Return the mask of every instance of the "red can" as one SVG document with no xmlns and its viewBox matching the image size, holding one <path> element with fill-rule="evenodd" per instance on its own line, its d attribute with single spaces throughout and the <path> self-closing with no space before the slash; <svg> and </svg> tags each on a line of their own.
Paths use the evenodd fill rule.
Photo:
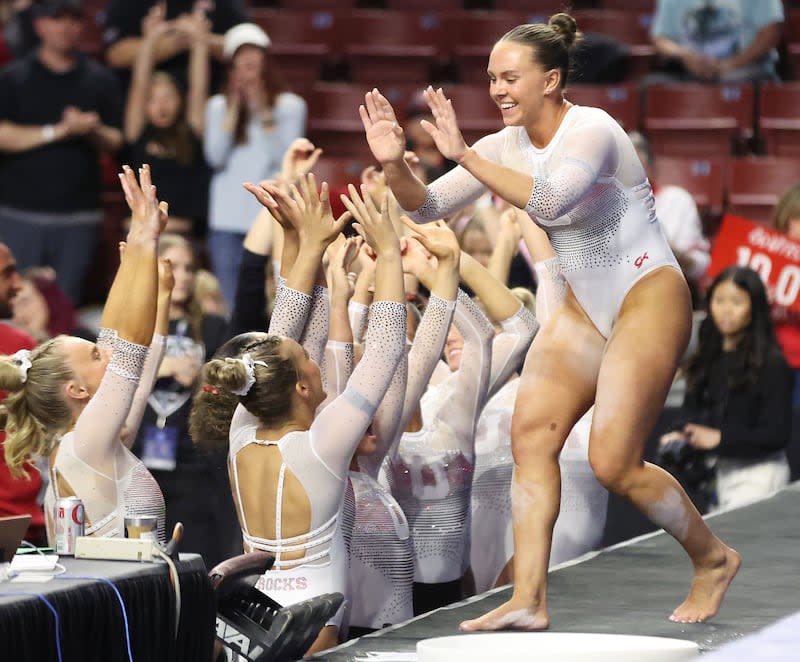
<svg viewBox="0 0 800 662">
<path fill-rule="evenodd" d="M 85 511 L 82 501 L 77 497 L 72 496 L 57 499 L 55 506 L 55 521 L 56 553 L 60 555 L 74 555 L 76 539 L 84 535 L 85 517 Z"/>
</svg>

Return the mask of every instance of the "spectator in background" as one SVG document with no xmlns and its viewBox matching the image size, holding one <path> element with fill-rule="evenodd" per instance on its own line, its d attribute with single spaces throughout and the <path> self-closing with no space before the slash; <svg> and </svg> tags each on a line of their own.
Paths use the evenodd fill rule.
<svg viewBox="0 0 800 662">
<path fill-rule="evenodd" d="M 293 141 L 304 134 L 307 114 L 306 102 L 297 95 L 285 91 L 278 72 L 268 53 L 270 38 L 256 24 L 247 23 L 236 26 L 225 34 L 224 54 L 230 63 L 225 93 L 217 94 L 208 101 L 205 120 L 204 147 L 206 158 L 213 171 L 210 190 L 208 246 L 213 270 L 219 279 L 226 302 L 230 305 L 233 300 L 244 237 L 261 208 L 257 200 L 242 187 L 242 182 L 276 178 L 281 171 L 283 157 Z"/>
<path fill-rule="evenodd" d="M 216 89 L 222 78 L 223 34 L 232 27 L 247 20 L 247 13 L 244 0 L 132 0 L 110 0 L 106 9 L 104 40 L 107 45 L 106 62 L 116 70 L 124 84 L 127 84 L 129 70 L 133 68 L 144 38 L 141 33 L 142 22 L 154 6 L 160 5 L 169 27 L 155 41 L 154 58 L 157 68 L 166 71 L 184 83 L 189 64 L 193 30 L 191 16 L 194 11 L 203 11 L 211 22 L 209 46 L 210 53 L 216 62 L 211 71 L 212 89 Z"/>
<path fill-rule="evenodd" d="M 717 82 L 778 81 L 775 65 L 778 58 L 776 48 L 779 42 L 784 15 L 781 0 L 658 0 L 651 33 L 656 52 L 667 60 L 673 71 L 648 77 L 648 82 L 685 81 Z"/>
<path fill-rule="evenodd" d="M 165 71 L 153 71 L 157 42 L 171 28 L 165 19 L 163 5 L 154 5 L 142 21 L 142 34 L 125 111 L 124 131 L 127 144 L 127 161 L 134 169 L 147 162 L 159 187 L 159 196 L 170 204 L 167 232 L 200 238 L 204 235 L 208 196 L 209 174 L 202 151 L 205 107 L 209 88 L 209 72 L 210 24 L 203 10 L 196 6 L 192 14 L 181 21 L 182 29 L 191 39 L 187 94 L 180 81 Z"/>
<path fill-rule="evenodd" d="M 30 514 L 32 518 L 25 538 L 36 545 L 46 545 L 45 523 L 42 508 L 38 499 L 43 483 L 39 471 L 29 471 L 29 479 L 16 479 L 12 477 L 6 463 L 4 450 L 5 432 L 0 429 L 0 517 Z M 7 245 L 0 242 L 0 355 L 12 355 L 21 349 L 32 350 L 36 345 L 35 340 L 28 334 L 11 326 L 8 322 L 12 315 L 12 308 L 14 301 L 20 290 L 22 283 L 14 257 Z M 5 391 L 0 391 L 0 401 L 6 397 Z"/>
<path fill-rule="evenodd" d="M 225 452 L 207 453 L 195 448 L 188 433 L 188 420 L 191 402 L 201 367 L 227 339 L 228 325 L 226 320 L 216 315 L 204 314 L 196 297 L 195 284 L 196 259 L 190 244 L 185 238 L 172 234 L 165 234 L 160 237 L 158 251 L 159 257 L 170 261 L 175 282 L 170 303 L 169 328 L 165 353 L 133 449 L 151 471 L 162 491 L 166 505 L 167 529 L 171 531 L 177 521 L 184 522 L 183 549 L 202 554 L 207 567 L 211 567 L 241 551 L 238 526 L 228 483 Z"/>
<path fill-rule="evenodd" d="M 657 166 L 647 139 L 639 132 L 630 132 L 629 136 L 645 169 L 654 194 L 656 213 L 663 231 L 685 274 L 693 290 L 693 298 L 697 291 L 699 281 L 705 273 L 710 261 L 710 243 L 703 233 L 702 222 L 694 198 L 686 189 L 675 185 L 661 185 L 657 180 Z"/>
<path fill-rule="evenodd" d="M 216 315 L 222 317 L 228 317 L 228 309 L 221 291 L 219 281 L 209 270 L 201 269 L 195 273 L 195 296 L 203 313 Z"/>
<path fill-rule="evenodd" d="M 34 26 L 42 42 L 38 49 L 0 71 L 0 224 L 6 241 L 22 267 L 48 265 L 53 267 L 66 294 L 76 305 L 81 303 L 82 282 L 94 253 L 98 226 L 102 218 L 100 198 L 102 184 L 98 151 L 116 152 L 121 146 L 123 138 L 120 130 L 122 97 L 116 79 L 106 68 L 78 53 L 84 12 L 80 0 L 43 0 L 35 6 Z"/>
<path fill-rule="evenodd" d="M 13 316 L 12 320 L 14 324 L 28 333 L 39 343 L 59 335 L 73 335 L 92 341 L 96 340 L 97 334 L 81 326 L 75 309 L 56 281 L 56 274 L 52 272 L 48 274 L 41 272 L 31 275 L 27 275 L 22 279 L 19 291 L 12 303 Z"/>
<path fill-rule="evenodd" d="M 787 451 L 792 472 L 791 480 L 800 480 L 800 311 L 772 303 L 772 317 L 778 341 L 782 348 L 787 361 L 795 373 L 793 399 L 794 421 L 792 431 L 792 441 Z M 791 187 L 781 198 L 776 206 L 773 219 L 773 226 L 793 241 L 800 242 L 800 182 Z"/>
<path fill-rule="evenodd" d="M 766 496 L 789 483 L 789 470 L 785 450 L 791 435 L 791 389 L 793 377 L 775 337 L 769 311 L 766 289 L 758 273 L 747 267 L 732 266 L 720 273 L 709 288 L 707 297 L 709 313 L 700 328 L 698 350 L 690 360 L 687 371 L 688 386 L 683 408 L 684 426 L 660 438 L 662 446 L 670 442 L 686 443 L 695 450 L 713 452 L 718 458 L 716 467 L 719 508 L 732 508 Z"/>
<path fill-rule="evenodd" d="M 33 26 L 34 10 L 34 0 L 12 0 L 0 3 L 0 12 L 2 12 L 2 36 L 7 55 L 16 58 L 22 57 L 26 55 L 40 43 Z"/>
</svg>

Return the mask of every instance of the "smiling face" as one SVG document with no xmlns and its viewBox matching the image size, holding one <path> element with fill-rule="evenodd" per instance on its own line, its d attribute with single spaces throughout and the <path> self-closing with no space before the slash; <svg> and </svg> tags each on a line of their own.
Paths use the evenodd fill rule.
<svg viewBox="0 0 800 662">
<path fill-rule="evenodd" d="M 498 41 L 491 52 L 487 71 L 490 84 L 490 95 L 500 109 L 504 124 L 508 126 L 530 126 L 537 122 L 541 114 L 548 95 L 559 89 L 560 73 L 556 70 L 547 71 L 535 60 L 533 47 L 510 41 Z"/>
<path fill-rule="evenodd" d="M 445 359 L 449 368 L 453 372 L 457 371 L 460 366 L 461 357 L 464 345 L 464 339 L 462 335 L 458 330 L 455 325 L 451 325 L 445 344 Z"/>
<path fill-rule="evenodd" d="M 744 289 L 737 286 L 733 281 L 728 280 L 719 283 L 712 293 L 710 301 L 710 312 L 713 320 L 723 338 L 734 340 L 738 339 L 749 325 L 752 319 L 752 304 L 749 293 Z"/>
</svg>

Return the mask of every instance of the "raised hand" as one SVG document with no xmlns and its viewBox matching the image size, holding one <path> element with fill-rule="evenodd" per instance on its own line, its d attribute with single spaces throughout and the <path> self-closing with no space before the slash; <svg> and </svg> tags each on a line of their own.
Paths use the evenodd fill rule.
<svg viewBox="0 0 800 662">
<path fill-rule="evenodd" d="M 460 256 L 460 248 L 455 234 L 443 221 L 422 225 L 416 224 L 408 216 L 402 216 L 401 220 L 405 226 L 414 232 L 413 236 L 408 239 L 416 239 L 428 252 L 439 260 L 457 261 Z"/>
<path fill-rule="evenodd" d="M 418 278 L 422 274 L 433 267 L 430 254 L 416 237 L 406 237 L 401 240 L 401 251 L 403 271 L 406 274 L 410 274 Z"/>
<path fill-rule="evenodd" d="M 165 20 L 166 9 L 163 3 L 156 3 L 148 12 L 142 21 L 141 28 L 142 35 L 146 40 L 155 41 L 172 28 L 171 24 Z"/>
<path fill-rule="evenodd" d="M 309 174 L 299 180 L 299 188 L 295 186 L 291 187 L 295 201 L 302 210 L 303 225 L 300 230 L 301 240 L 316 242 L 325 248 L 336 239 L 350 219 L 350 212 L 343 213 L 338 219 L 334 219 L 330 204 L 328 183 L 323 181 L 321 191 L 318 192 L 314 175 Z"/>
<path fill-rule="evenodd" d="M 359 114 L 365 129 L 367 140 L 374 157 L 381 164 L 403 160 L 406 142 L 402 128 L 398 124 L 396 116 L 392 107 L 388 100 L 375 88 L 365 94 L 365 104 L 359 107 Z"/>
<path fill-rule="evenodd" d="M 353 263 L 358 254 L 363 241 L 360 237 L 352 237 L 345 240 L 337 250 L 330 262 L 330 284 L 332 296 L 340 296 L 348 301 L 353 294 L 353 283 L 349 277 L 349 274 Z"/>
<path fill-rule="evenodd" d="M 284 155 L 282 163 L 280 178 L 288 184 L 294 183 L 300 178 L 310 172 L 316 164 L 319 158 L 322 153 L 322 149 L 315 147 L 312 142 L 305 138 L 297 138 L 290 145 Z"/>
<path fill-rule="evenodd" d="M 445 95 L 442 89 L 435 90 L 429 86 L 423 93 L 435 119 L 435 124 L 425 120 L 421 121 L 422 128 L 434 139 L 437 148 L 444 157 L 456 162 L 460 162 L 468 148 L 458 127 L 456 115 L 451 102 Z"/>
<path fill-rule="evenodd" d="M 131 224 L 128 239 L 156 239 L 165 228 L 168 218 L 168 203 L 158 201 L 156 188 L 152 183 L 149 165 L 145 164 L 139 169 L 139 181 L 132 170 L 128 165 L 123 165 L 123 172 L 118 175 L 131 213 Z"/>
<path fill-rule="evenodd" d="M 168 258 L 160 258 L 158 262 L 158 293 L 160 296 L 170 294 L 174 288 L 175 280 L 171 263 Z"/>
<path fill-rule="evenodd" d="M 259 202 L 281 226 L 286 233 L 298 233 L 303 223 L 302 218 L 302 210 L 294 199 L 278 186 L 276 181 L 265 180 L 256 185 L 249 182 L 243 184 L 244 188 L 254 195 Z"/>
<path fill-rule="evenodd" d="M 352 183 L 348 187 L 349 197 L 342 195 L 341 200 L 349 211 L 357 221 L 353 226 L 378 256 L 383 252 L 399 251 L 399 239 L 392 225 L 388 209 L 388 196 L 385 192 L 381 201 L 381 209 L 377 209 L 371 197 L 362 186 L 361 196 Z"/>
</svg>

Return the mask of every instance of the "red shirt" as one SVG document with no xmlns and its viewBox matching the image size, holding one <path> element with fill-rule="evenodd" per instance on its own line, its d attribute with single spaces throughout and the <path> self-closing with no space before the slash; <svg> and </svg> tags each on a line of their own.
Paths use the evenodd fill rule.
<svg viewBox="0 0 800 662">
<path fill-rule="evenodd" d="M 793 369 L 800 369 L 800 313 L 781 307 L 773 306 L 772 311 L 772 315 L 776 336 L 783 350 L 786 360 Z"/>
<path fill-rule="evenodd" d="M 29 470 L 30 479 L 21 478 L 16 479 L 12 477 L 6 464 L 3 447 L 5 439 L 4 431 L 0 431 L 0 516 L 10 516 L 24 514 L 30 514 L 32 518 L 30 528 L 26 536 L 36 540 L 42 537 L 45 523 L 42 509 L 36 500 L 42 486 L 42 481 L 39 472 L 35 470 Z M 0 354 L 10 355 L 21 349 L 33 349 L 37 344 L 30 335 L 0 321 Z M 8 394 L 4 391 L 0 391 L 0 402 Z"/>
</svg>

